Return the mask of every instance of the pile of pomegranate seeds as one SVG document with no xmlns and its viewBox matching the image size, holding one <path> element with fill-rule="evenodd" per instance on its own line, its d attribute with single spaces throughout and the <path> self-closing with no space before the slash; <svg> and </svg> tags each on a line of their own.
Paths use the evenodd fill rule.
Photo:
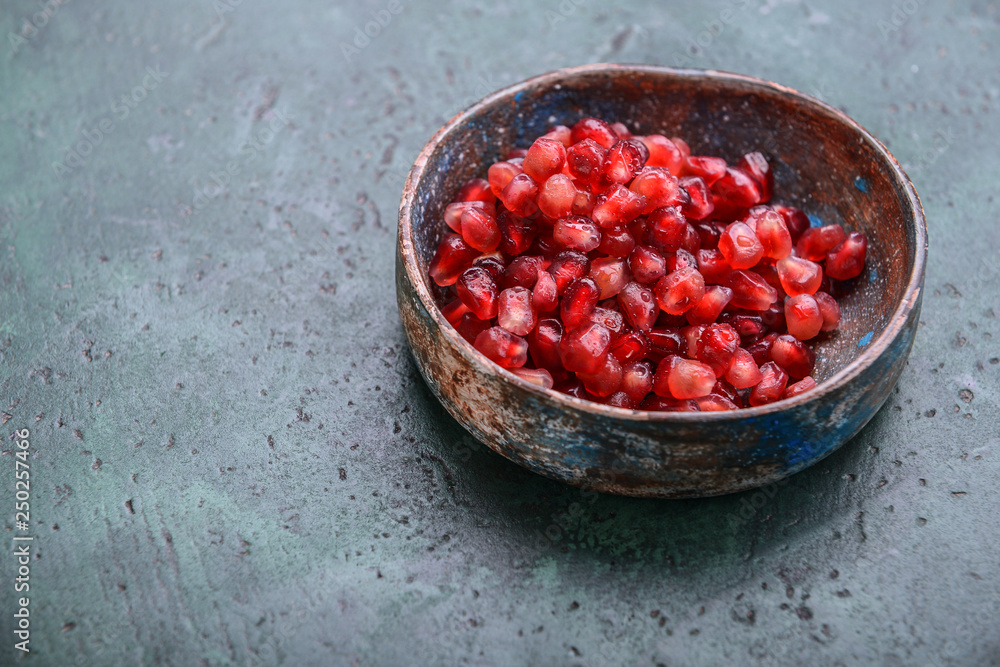
<svg viewBox="0 0 1000 667">
<path fill-rule="evenodd" d="M 837 224 L 813 228 L 804 212 L 789 206 L 770 205 L 774 177 L 762 153 L 749 153 L 732 166 L 719 157 L 692 155 L 684 140 L 657 135 L 633 136 L 624 125 L 587 117 L 571 127 L 556 126 L 526 149 L 518 149 L 488 169 L 488 179 L 469 180 L 443 214 L 451 233 L 444 235 L 428 273 L 444 294 L 442 314 L 480 353 L 529 382 L 574 396 L 618 407 L 655 411 L 716 411 L 768 404 L 812 389 L 815 352 L 804 342 L 837 328 L 841 310 L 831 293 L 863 271 L 867 242 L 862 233 L 847 233 Z"/>
</svg>

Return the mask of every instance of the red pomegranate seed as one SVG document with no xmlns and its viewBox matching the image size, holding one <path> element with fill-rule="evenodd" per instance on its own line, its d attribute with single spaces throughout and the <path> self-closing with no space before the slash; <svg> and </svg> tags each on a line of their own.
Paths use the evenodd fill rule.
<svg viewBox="0 0 1000 667">
<path fill-rule="evenodd" d="M 549 266 L 549 261 L 540 256 L 522 255 L 514 258 L 504 270 L 500 283 L 503 288 L 518 287 L 532 288 L 537 281 L 539 272 L 544 270 Z"/>
<path fill-rule="evenodd" d="M 548 270 L 555 280 L 558 294 L 563 294 L 570 283 L 587 275 L 590 263 L 585 254 L 572 250 L 566 250 L 556 254 Z"/>
<path fill-rule="evenodd" d="M 530 290 L 524 287 L 511 287 L 500 293 L 497 306 L 498 325 L 508 331 L 520 336 L 525 336 L 534 328 L 537 322 L 537 315 L 532 306 L 532 294 Z"/>
<path fill-rule="evenodd" d="M 746 351 L 750 352 L 755 362 L 759 366 L 771 360 L 770 352 L 774 342 L 777 338 L 778 334 L 772 332 L 748 346 Z"/>
<path fill-rule="evenodd" d="M 797 242 L 803 233 L 810 228 L 810 223 L 807 215 L 802 211 L 794 207 L 778 205 L 773 207 L 782 217 L 790 234 L 793 243 Z"/>
<path fill-rule="evenodd" d="M 461 217 L 463 212 L 470 208 L 474 208 L 489 209 L 494 216 L 496 215 L 495 207 L 491 204 L 476 200 L 471 201 L 457 201 L 450 204 L 445 208 L 444 219 L 449 228 L 457 233 L 461 233 Z"/>
<path fill-rule="evenodd" d="M 627 394 L 636 402 L 642 401 L 652 389 L 654 373 L 652 365 L 647 361 L 638 361 L 623 365 L 623 370 L 620 390 Z"/>
<path fill-rule="evenodd" d="M 759 189 L 761 202 L 767 202 L 771 200 L 773 189 L 773 176 L 770 165 L 762 153 L 758 152 L 751 152 L 741 157 L 736 166 L 741 168 L 752 177 Z"/>
<path fill-rule="evenodd" d="M 566 159 L 566 148 L 560 141 L 544 138 L 538 138 L 529 149 L 522 164 L 523 171 L 537 183 L 542 183 L 552 176 L 561 172 Z"/>
<path fill-rule="evenodd" d="M 488 180 L 480 178 L 473 178 L 466 182 L 458 192 L 453 201 L 456 202 L 481 201 L 489 204 L 493 204 L 496 198 L 492 191 Z"/>
<path fill-rule="evenodd" d="M 605 359 L 608 355 L 611 343 L 611 333 L 603 325 L 587 322 L 581 326 L 564 333 L 559 344 L 560 357 L 563 367 L 567 370 L 578 373 L 595 373 L 603 366 Z"/>
<path fill-rule="evenodd" d="M 462 316 L 455 325 L 456 329 L 463 338 L 471 344 L 474 344 L 476 339 L 480 333 L 490 328 L 490 322 L 481 320 L 470 312 Z"/>
<path fill-rule="evenodd" d="M 479 266 L 473 266 L 462 273 L 456 284 L 457 295 L 466 306 L 481 320 L 489 320 L 497 315 L 499 291 L 495 281 L 488 271 L 484 268 Z"/>
<path fill-rule="evenodd" d="M 627 139 L 633 136 L 630 130 L 623 123 L 619 122 L 614 122 L 609 125 L 615 133 L 617 137 L 621 140 Z"/>
<path fill-rule="evenodd" d="M 724 176 L 726 172 L 727 165 L 724 159 L 716 157 L 706 156 L 696 156 L 692 155 L 684 159 L 681 170 L 681 175 L 699 177 L 703 179 L 708 186 L 710 186 Z"/>
<path fill-rule="evenodd" d="M 852 232 L 837 246 L 826 255 L 826 274 L 832 278 L 839 280 L 847 280 L 857 277 L 864 269 L 867 246 L 867 240 L 865 236 L 857 232 Z"/>
<path fill-rule="evenodd" d="M 598 252 L 615 257 L 626 258 L 630 255 L 636 244 L 635 239 L 629 230 L 626 226 L 619 226 L 608 229 L 602 230 L 602 234 L 601 243 L 598 247 Z"/>
<path fill-rule="evenodd" d="M 682 160 L 690 156 L 691 154 L 691 150 L 687 142 L 681 138 L 677 137 L 673 137 L 669 139 L 677 148 L 681 154 Z"/>
<path fill-rule="evenodd" d="M 580 251 L 585 253 L 595 249 L 599 246 L 601 239 L 601 232 L 597 225 L 589 219 L 581 216 L 570 216 L 558 219 L 552 229 L 552 236 L 555 241 L 565 248 Z"/>
<path fill-rule="evenodd" d="M 644 166 L 645 160 L 648 155 L 648 150 L 640 141 L 627 139 L 616 142 L 608 152 L 604 165 L 604 178 L 613 183 L 625 184 L 632 180 L 637 172 Z"/>
<path fill-rule="evenodd" d="M 572 213 L 574 204 L 579 193 L 571 178 L 563 174 L 556 174 L 544 181 L 540 188 L 538 198 L 538 206 L 542 213 L 554 219 L 565 217 Z"/>
<path fill-rule="evenodd" d="M 754 231 L 746 224 L 742 222 L 733 222 L 727 226 L 720 237 L 718 249 L 729 265 L 735 269 L 747 269 L 756 265 L 764 255 L 764 248 Z"/>
<path fill-rule="evenodd" d="M 792 249 L 792 239 L 783 218 L 770 207 L 757 207 L 765 209 L 756 214 L 750 213 L 755 221 L 755 232 L 763 248 L 764 257 L 779 260 L 789 256 Z"/>
<path fill-rule="evenodd" d="M 681 334 L 679 329 L 675 327 L 655 327 L 646 333 L 647 337 L 650 342 L 650 358 L 656 362 L 668 356 L 683 354 L 686 346 L 685 339 Z"/>
<path fill-rule="evenodd" d="M 562 323 L 557 318 L 544 318 L 539 321 L 536 327 L 528 336 L 529 351 L 534 365 L 540 368 L 545 368 L 551 372 L 563 369 L 559 351 L 559 346 L 564 330 Z"/>
<path fill-rule="evenodd" d="M 600 297 L 600 290 L 592 278 L 584 277 L 573 281 L 566 289 L 561 304 L 561 315 L 562 321 L 567 328 L 572 329 L 585 320 L 595 309 Z"/>
<path fill-rule="evenodd" d="M 689 225 L 681 212 L 676 207 L 670 207 L 656 208 L 649 216 L 645 226 L 645 240 L 648 245 L 666 252 L 675 252 L 681 248 L 687 235 Z"/>
<path fill-rule="evenodd" d="M 471 207 L 463 211 L 461 218 L 461 233 L 464 240 L 472 247 L 483 252 L 491 252 L 498 247 L 501 239 L 501 233 L 495 216 L 485 208 Z"/>
<path fill-rule="evenodd" d="M 726 324 L 709 324 L 704 330 L 698 340 L 696 358 L 711 367 L 717 378 L 723 376 L 729 368 L 735 354 L 740 345 L 740 337 L 734 328 Z"/>
<path fill-rule="evenodd" d="M 597 258 L 592 261 L 589 273 L 600 289 L 600 299 L 606 299 L 616 296 L 629 283 L 631 276 L 625 259 L 614 257 Z"/>
<path fill-rule="evenodd" d="M 698 177 L 684 177 L 679 179 L 679 184 L 688 196 L 687 200 L 682 206 L 682 211 L 687 218 L 694 220 L 700 220 L 709 217 L 715 210 L 714 199 L 705 181 Z"/>
<path fill-rule="evenodd" d="M 661 412 L 699 412 L 700 410 L 696 401 L 690 399 L 686 400 L 679 400 L 671 398 L 656 396 L 654 393 L 645 398 L 640 404 L 637 409 L 641 410 Z"/>
<path fill-rule="evenodd" d="M 782 399 L 792 398 L 815 388 L 818 385 L 812 377 L 808 376 L 793 384 L 788 385 L 782 395 Z"/>
<path fill-rule="evenodd" d="M 757 385 L 764 378 L 752 354 L 744 348 L 738 348 L 735 352 L 728 367 L 725 372 L 725 379 L 736 389 L 746 389 Z"/>
<path fill-rule="evenodd" d="M 811 295 L 802 294 L 789 298 L 784 305 L 784 312 L 788 333 L 800 340 L 807 340 L 815 337 L 821 331 L 824 321 L 816 300 Z"/>
<path fill-rule="evenodd" d="M 458 321 L 466 314 L 472 311 L 459 299 L 456 299 L 441 307 L 441 313 L 452 326 L 457 326 Z"/>
<path fill-rule="evenodd" d="M 488 172 L 488 182 L 490 185 L 491 191 L 496 197 L 500 197 L 502 192 L 513 179 L 517 175 L 524 173 L 520 160 L 514 161 L 509 160 L 497 162 L 490 166 Z"/>
<path fill-rule="evenodd" d="M 699 273 L 701 272 L 707 284 L 722 284 L 732 272 L 732 268 L 727 262 L 721 252 L 717 249 L 703 249 L 699 251 L 697 256 Z"/>
<path fill-rule="evenodd" d="M 564 125 L 554 125 L 542 138 L 551 139 L 560 142 L 563 146 L 568 148 L 572 144 L 571 133 L 571 129 Z"/>
<path fill-rule="evenodd" d="M 509 332 L 498 326 L 494 326 L 480 333 L 475 340 L 474 347 L 492 361 L 505 368 L 515 368 L 523 366 L 527 362 L 528 344 L 524 339 Z"/>
<path fill-rule="evenodd" d="M 698 269 L 698 261 L 694 254 L 682 248 L 674 253 L 666 254 L 666 266 L 668 274 L 680 269 L 689 267 L 694 269 Z"/>
<path fill-rule="evenodd" d="M 496 253 L 482 255 L 473 262 L 473 267 L 480 267 L 486 269 L 497 284 L 502 280 L 506 268 L 502 260 L 502 256 Z"/>
<path fill-rule="evenodd" d="M 823 277 L 822 268 L 817 264 L 809 260 L 791 255 L 777 262 L 776 267 L 781 286 L 787 295 L 793 297 L 802 294 L 815 294 L 819 287 Z"/>
<path fill-rule="evenodd" d="M 523 217 L 529 216 L 537 211 L 538 184 L 528 175 L 523 172 L 512 179 L 498 196 L 504 205 L 510 212 Z"/>
<path fill-rule="evenodd" d="M 698 360 L 698 356 L 700 339 L 707 325 L 689 325 L 681 328 L 680 332 L 684 342 L 684 356 L 690 359 Z"/>
<path fill-rule="evenodd" d="M 509 161 L 515 161 L 519 164 L 527 154 L 527 148 L 513 148 L 505 155 L 504 160 Z"/>
<path fill-rule="evenodd" d="M 674 207 L 682 205 L 686 198 L 680 187 L 678 180 L 665 167 L 646 167 L 641 169 L 629 185 L 629 189 L 646 197 L 647 203 L 642 212 L 645 216 L 662 207 Z"/>
<path fill-rule="evenodd" d="M 563 393 L 572 397 L 584 400 L 596 400 L 598 398 L 587 392 L 582 383 L 574 377 L 556 383 L 553 390 Z"/>
<path fill-rule="evenodd" d="M 629 257 L 629 267 L 634 280 L 640 283 L 647 284 L 660 280 L 666 275 L 666 259 L 657 251 L 647 246 L 637 245 Z"/>
<path fill-rule="evenodd" d="M 588 391 L 599 397 L 606 397 L 618 391 L 621 385 L 623 372 L 620 364 L 613 355 L 608 354 L 600 368 L 594 373 L 580 372 L 576 374 Z"/>
<path fill-rule="evenodd" d="M 701 249 L 701 239 L 699 234 L 695 229 L 693 225 L 689 225 L 686 231 L 684 242 L 682 244 L 682 249 L 694 255 Z"/>
<path fill-rule="evenodd" d="M 700 245 L 702 249 L 717 249 L 721 235 L 721 231 L 718 226 L 713 223 L 707 222 L 696 222 L 691 225 L 699 237 Z"/>
<path fill-rule="evenodd" d="M 767 310 L 771 304 L 777 300 L 777 291 L 756 273 L 742 270 L 734 270 L 726 279 L 725 286 L 733 290 L 733 296 L 730 302 L 731 307 L 757 311 Z"/>
<path fill-rule="evenodd" d="M 604 164 L 607 154 L 607 150 L 592 139 L 585 139 L 577 143 L 575 143 L 568 148 L 566 160 L 566 170 L 572 178 L 585 185 L 589 185 L 598 181 L 604 173 Z"/>
<path fill-rule="evenodd" d="M 816 292 L 813 296 L 816 301 L 823 319 L 822 331 L 830 331 L 834 330 L 838 327 L 841 317 L 841 311 L 839 305 L 835 299 L 826 292 Z"/>
<path fill-rule="evenodd" d="M 733 293 L 731 289 L 718 285 L 706 286 L 703 297 L 689 310 L 685 313 L 688 323 L 695 325 L 708 325 L 716 321 L 731 299 Z"/>
<path fill-rule="evenodd" d="M 700 411 L 704 412 L 717 411 L 725 411 L 738 409 L 737 405 L 727 398 L 711 393 L 708 395 L 694 399 L 698 405 Z"/>
<path fill-rule="evenodd" d="M 786 387 L 789 376 L 784 370 L 773 362 L 768 362 L 760 368 L 764 378 L 751 390 L 748 400 L 751 406 L 762 406 L 779 400 Z"/>
<path fill-rule="evenodd" d="M 796 251 L 799 256 L 814 261 L 821 261 L 825 259 L 828 252 L 840 244 L 846 236 L 842 227 L 838 223 L 819 227 L 812 227 L 805 230 L 796 243 Z"/>
<path fill-rule="evenodd" d="M 671 315 L 681 315 L 696 304 L 704 296 L 705 286 L 704 279 L 696 268 L 688 266 L 677 270 L 659 280 L 653 288 L 660 308 Z"/>
<path fill-rule="evenodd" d="M 471 266 L 472 262 L 479 256 L 480 252 L 468 245 L 459 234 L 446 234 L 442 240 L 429 266 L 428 272 L 433 281 L 438 285 L 442 287 L 454 285 L 462 273 Z"/>
<path fill-rule="evenodd" d="M 766 330 L 771 331 L 785 331 L 787 327 L 785 315 L 785 311 L 783 301 L 779 301 L 774 303 L 766 310 L 761 313 L 761 318 Z"/>
<path fill-rule="evenodd" d="M 665 167 L 674 175 L 679 174 L 683 160 L 683 156 L 677 146 L 669 139 L 660 134 L 637 137 L 646 146 L 649 152 L 649 157 L 646 164 L 651 167 Z"/>
<path fill-rule="evenodd" d="M 711 391 L 716 382 L 716 377 L 710 366 L 699 361 L 677 357 L 672 357 L 661 361 L 654 376 L 653 389 L 656 394 L 662 396 L 671 396 L 678 399 L 693 399 L 708 395 Z M 665 388 L 668 393 L 663 394 Z"/>
<path fill-rule="evenodd" d="M 571 129 L 571 140 L 574 145 L 586 139 L 591 139 L 606 149 L 610 149 L 619 139 L 618 135 L 614 131 L 609 124 L 602 120 L 590 117 L 579 120 Z"/>
<path fill-rule="evenodd" d="M 635 401 L 624 392 L 622 391 L 618 391 L 606 398 L 604 403 L 609 406 L 627 409 L 635 409 Z"/>
<path fill-rule="evenodd" d="M 724 175 L 711 186 L 712 199 L 715 206 L 713 218 L 725 221 L 732 221 L 745 217 L 749 209 L 761 202 L 759 187 L 749 174 L 738 168 L 728 167 Z"/>
<path fill-rule="evenodd" d="M 809 347 L 791 335 L 785 334 L 776 337 L 771 345 L 770 352 L 770 359 L 782 368 L 793 378 L 800 379 L 812 374 L 815 363 L 815 352 Z"/>
<path fill-rule="evenodd" d="M 619 336 L 612 344 L 610 352 L 620 363 L 625 364 L 640 360 L 646 357 L 649 353 L 649 343 L 647 338 L 641 331 L 628 331 Z"/>
<path fill-rule="evenodd" d="M 646 205 L 646 198 L 642 195 L 634 192 L 619 184 L 615 184 L 603 193 L 597 196 L 592 214 L 593 220 L 604 229 L 629 223 L 642 213 Z"/>
<path fill-rule="evenodd" d="M 538 313 L 546 313 L 555 310 L 558 304 L 558 294 L 554 278 L 545 270 L 538 271 L 536 280 L 532 290 L 532 304 Z"/>
<path fill-rule="evenodd" d="M 654 326 L 659 310 L 654 292 L 648 287 L 637 282 L 629 282 L 622 289 L 617 296 L 622 312 L 629 324 L 636 329 L 643 331 L 648 331 Z"/>
<path fill-rule="evenodd" d="M 530 383 L 534 384 L 545 389 L 549 389 L 553 388 L 554 384 L 553 376 L 546 369 L 524 368 L 511 368 L 511 372 Z"/>
<path fill-rule="evenodd" d="M 587 322 L 599 324 L 605 327 L 610 332 L 613 344 L 626 330 L 624 318 L 620 312 L 599 306 L 587 316 Z"/>
<path fill-rule="evenodd" d="M 497 217 L 497 221 L 501 234 L 501 238 L 498 249 L 509 256 L 516 256 L 526 252 L 533 242 L 536 236 L 536 229 L 533 222 L 525 218 L 515 216 L 505 209 L 501 209 Z"/>
</svg>

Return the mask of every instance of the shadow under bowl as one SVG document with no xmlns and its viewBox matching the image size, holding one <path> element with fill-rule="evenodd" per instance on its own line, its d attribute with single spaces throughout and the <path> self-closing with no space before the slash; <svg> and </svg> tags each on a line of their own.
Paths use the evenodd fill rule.
<svg viewBox="0 0 1000 667">
<path fill-rule="evenodd" d="M 550 72 L 489 95 L 447 123 L 421 151 L 405 184 L 399 215 L 396 273 L 398 308 L 415 359 L 426 382 L 452 416 L 474 436 L 505 457 L 537 473 L 586 488 L 624 495 L 675 498 L 710 496 L 739 491 L 780 480 L 824 458 L 856 434 L 882 406 L 899 377 L 910 350 L 918 322 L 926 252 L 926 225 L 918 196 L 903 170 L 880 142 L 842 112 L 786 87 L 742 75 L 640 65 L 592 65 Z M 525 147 L 555 124 L 571 125 L 587 115 L 625 123 L 636 133 L 684 137 L 695 154 L 722 156 L 732 163 L 747 152 L 760 151 L 769 159 L 775 179 L 775 201 L 796 206 L 823 224 L 838 223 L 868 236 L 867 266 L 840 301 L 843 316 L 839 330 L 815 344 L 817 388 L 790 400 L 738 411 L 701 413 L 654 413 L 610 407 L 537 387 L 494 365 L 465 341 L 440 313 L 426 269 L 445 230 L 442 211 L 469 178 L 485 177 L 487 167 L 515 147 Z"/>
</svg>

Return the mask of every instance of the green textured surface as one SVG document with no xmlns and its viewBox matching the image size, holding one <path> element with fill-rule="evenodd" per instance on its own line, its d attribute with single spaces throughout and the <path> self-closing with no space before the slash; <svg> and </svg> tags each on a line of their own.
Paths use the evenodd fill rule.
<svg viewBox="0 0 1000 667">
<path fill-rule="evenodd" d="M 692 3 L 679 7 L 583 2 L 411 3 L 349 61 L 339 47 L 388 2 L 333 6 L 304 2 L 49 3 L 54 13 L 14 51 L 9 35 L 40 10 L 33 2 L 7 0 L 0 27 L 0 398 L 5 435 L 17 427 L 32 429 L 31 653 L 23 665 L 447 664 L 688 665 L 716 664 L 1000 664 L 1000 363 L 997 176 L 1000 172 L 1000 10 L 986 2 L 817 5 L 785 0 Z M 393 277 L 395 215 L 405 173 L 423 144 L 446 118 L 495 88 L 559 67 L 603 60 L 730 69 L 787 84 L 841 107 L 885 142 L 910 173 L 926 207 L 931 243 L 921 328 L 898 390 L 865 431 L 833 456 L 775 489 L 701 501 L 646 501 L 589 495 L 529 474 L 474 442 L 445 414 L 415 372 L 396 312 Z M 0 558 L 0 664 L 19 664 L 12 633 L 14 558 Z M 77 166 L 57 175 L 52 165 L 107 118 L 113 131 Z M 3 440 L 4 526 L 14 536 L 12 443 Z M 114 102 L 142 84 L 148 66 L 167 74 L 129 111 Z M 239 171 L 226 189 L 195 199 L 231 161 Z"/>
</svg>

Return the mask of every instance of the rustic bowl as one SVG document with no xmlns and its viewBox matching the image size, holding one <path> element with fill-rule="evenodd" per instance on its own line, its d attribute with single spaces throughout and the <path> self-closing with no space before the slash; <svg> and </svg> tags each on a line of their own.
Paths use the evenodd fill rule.
<svg viewBox="0 0 1000 667">
<path fill-rule="evenodd" d="M 590 65 L 545 74 L 498 91 L 451 119 L 424 147 L 408 176 L 399 213 L 396 277 L 399 312 L 419 371 L 444 406 L 470 433 L 503 456 L 539 474 L 603 492 L 669 498 L 709 496 L 739 491 L 780 480 L 824 458 L 853 436 L 878 412 L 900 375 L 917 329 L 926 252 L 925 220 L 917 194 L 899 164 L 878 140 L 836 108 L 780 85 L 736 74 L 638 65 Z M 843 317 L 839 332 L 817 344 L 816 390 L 770 405 L 728 412 L 694 413 L 652 413 L 610 407 L 539 388 L 494 365 L 464 340 L 440 313 L 426 269 L 445 230 L 441 212 L 461 185 L 472 177 L 485 177 L 487 166 L 515 147 L 524 147 L 555 123 L 570 125 L 586 115 L 626 122 L 638 133 L 685 137 L 695 153 L 721 156 L 732 162 L 746 152 L 761 150 L 770 159 L 775 179 L 775 200 L 794 205 L 825 222 L 839 222 L 868 236 L 867 268 L 841 303 Z"/>
</svg>

